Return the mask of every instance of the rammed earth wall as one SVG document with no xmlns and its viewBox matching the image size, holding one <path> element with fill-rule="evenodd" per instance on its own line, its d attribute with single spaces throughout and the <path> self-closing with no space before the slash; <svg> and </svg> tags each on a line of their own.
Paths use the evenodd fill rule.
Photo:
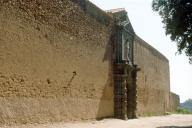
<svg viewBox="0 0 192 128">
<path fill-rule="evenodd" d="M 107 25 L 88 15 L 76 4 L 68 0 L 30 0 L 26 1 L 14 0 L 2 1 L 0 1 L 0 124 L 43 122 L 77 120 L 92 119 L 104 117 L 109 117 L 113 116 L 113 85 L 111 73 L 110 60 L 107 50 L 111 33 L 110 18 Z"/>
<path fill-rule="evenodd" d="M 53 0 L 1 0 L 0 3 L 0 124 L 27 123 L 39 123 L 61 121 L 81 120 L 108 117 L 114 117 L 114 88 L 111 63 L 112 53 L 112 45 L 111 38 L 112 34 L 113 18 L 92 4 L 87 1 Z M 135 51 L 134 59 L 141 69 L 138 75 L 138 115 L 155 114 L 163 114 L 169 107 L 169 67 L 168 60 L 157 51 L 136 36 L 134 49 Z"/>
<path fill-rule="evenodd" d="M 176 94 L 171 92 L 170 99 L 170 110 L 171 112 L 175 112 L 178 108 L 179 106 L 180 108 L 180 97 Z"/>
<path fill-rule="evenodd" d="M 135 64 L 137 64 L 141 69 L 142 70 L 138 72 L 138 79 L 137 83 L 138 87 L 138 107 L 137 105 L 139 115 L 147 115 L 145 116 L 152 115 L 156 115 L 165 114 L 165 112 L 169 111 L 169 105 L 170 97 L 169 99 L 170 93 L 170 79 L 169 66 L 169 62 L 166 57 L 165 57 L 155 49 L 148 44 L 139 37 L 137 36 L 135 37 L 134 54 L 134 58 Z"/>
</svg>

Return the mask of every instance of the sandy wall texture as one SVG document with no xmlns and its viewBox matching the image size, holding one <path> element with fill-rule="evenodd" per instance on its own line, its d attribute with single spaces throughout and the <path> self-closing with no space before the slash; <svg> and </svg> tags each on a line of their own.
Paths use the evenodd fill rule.
<svg viewBox="0 0 192 128">
<path fill-rule="evenodd" d="M 113 85 L 111 73 L 110 55 L 108 50 L 110 46 L 110 23 L 103 24 L 93 17 L 87 16 L 80 6 L 68 0 L 1 0 L 0 3 L 0 124 L 27 123 L 38 123 L 58 121 L 79 120 L 107 117 L 113 116 Z"/>
<path fill-rule="evenodd" d="M 141 69 L 142 70 L 138 72 L 137 86 L 138 84 L 138 95 L 137 93 L 138 99 L 138 107 L 137 105 L 138 111 L 138 115 L 147 115 L 145 116 L 154 115 L 158 115 L 163 114 L 167 111 L 169 110 L 169 100 L 170 88 L 169 67 L 169 63 L 167 59 L 160 53 L 140 38 L 140 37 L 136 36 L 135 38 L 134 53 L 134 58 L 135 64 L 137 64 Z"/>
<path fill-rule="evenodd" d="M 107 117 L 112 117 L 114 114 L 114 95 L 113 93 L 114 87 L 111 64 L 112 62 L 112 52 L 111 31 L 113 24 L 112 18 L 94 5 L 85 0 L 30 0 L 1 0 L 0 3 L 0 125 L 4 124 L 27 123 L 38 123 L 62 121 L 83 120 Z M 135 36 L 134 61 L 142 70 L 138 73 L 138 115 L 156 115 L 163 114 L 170 109 L 170 104 L 174 110 L 175 96 L 170 95 L 169 70 L 169 62 L 164 56 L 137 36 Z"/>
<path fill-rule="evenodd" d="M 175 112 L 178 108 L 179 106 L 180 108 L 180 97 L 176 94 L 171 92 L 170 95 L 170 110 L 171 112 Z"/>
</svg>

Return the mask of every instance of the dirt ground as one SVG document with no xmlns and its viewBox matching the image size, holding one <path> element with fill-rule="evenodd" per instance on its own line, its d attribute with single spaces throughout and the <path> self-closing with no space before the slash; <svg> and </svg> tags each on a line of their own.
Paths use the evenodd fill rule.
<svg viewBox="0 0 192 128">
<path fill-rule="evenodd" d="M 106 119 L 99 121 L 93 121 L 81 122 L 65 123 L 65 122 L 49 124 L 32 124 L 16 126 L 1 126 L 1 128 L 192 128 L 192 115 L 170 115 L 168 116 L 150 117 L 145 117 L 137 119 L 125 121 L 116 119 Z"/>
</svg>

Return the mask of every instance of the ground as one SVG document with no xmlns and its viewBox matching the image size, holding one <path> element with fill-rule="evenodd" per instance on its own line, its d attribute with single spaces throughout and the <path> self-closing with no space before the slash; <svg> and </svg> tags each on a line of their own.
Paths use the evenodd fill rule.
<svg viewBox="0 0 192 128">
<path fill-rule="evenodd" d="M 192 115 L 179 115 L 175 114 L 175 115 L 162 116 L 156 117 L 144 117 L 137 119 L 125 121 L 116 119 L 106 119 L 99 121 L 93 121 L 81 122 L 65 123 L 65 122 L 49 124 L 33 124 L 14 126 L 2 126 L 2 128 L 192 128 Z"/>
</svg>

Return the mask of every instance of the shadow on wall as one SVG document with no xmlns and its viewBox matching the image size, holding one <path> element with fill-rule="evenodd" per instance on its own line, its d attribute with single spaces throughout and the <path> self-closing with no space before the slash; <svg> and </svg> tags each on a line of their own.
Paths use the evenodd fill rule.
<svg viewBox="0 0 192 128">
<path fill-rule="evenodd" d="M 161 127 L 156 127 L 159 128 L 192 128 L 192 126 L 163 126 Z"/>
<path fill-rule="evenodd" d="M 108 61 L 109 66 L 108 67 L 108 77 L 106 81 L 105 85 L 103 89 L 102 96 L 100 100 L 99 107 L 97 113 L 97 120 L 102 120 L 100 119 L 112 117 L 114 116 L 114 98 L 113 93 L 114 89 L 113 82 L 113 55 L 114 57 L 113 53 L 115 52 L 113 52 L 114 34 L 112 33 L 109 39 L 109 41 L 108 41 L 105 49 L 105 53 L 103 58 L 103 62 L 106 61 Z M 113 33 L 113 30 L 112 31 Z"/>
</svg>

